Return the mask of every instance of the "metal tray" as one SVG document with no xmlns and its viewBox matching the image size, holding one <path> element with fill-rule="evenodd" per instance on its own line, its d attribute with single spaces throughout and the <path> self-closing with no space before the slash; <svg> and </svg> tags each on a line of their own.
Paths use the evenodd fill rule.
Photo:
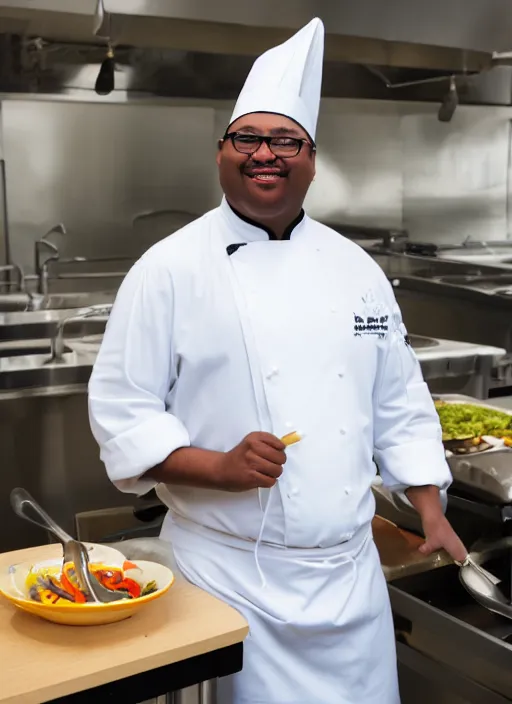
<svg viewBox="0 0 512 704">
<path fill-rule="evenodd" d="M 502 505 L 512 503 L 512 453 L 510 449 L 498 447 L 467 455 L 454 455 L 448 458 L 448 463 L 452 472 L 454 484 L 472 495 L 485 501 L 497 503 Z M 448 403 L 459 403 L 470 404 L 506 413 L 512 416 L 512 412 L 471 397 L 453 394 L 454 395 L 437 395 L 433 397 Z"/>
<path fill-rule="evenodd" d="M 506 414 L 512 416 L 512 410 L 507 409 L 481 400 L 476 398 L 457 394 L 433 394 L 432 396 L 434 400 L 439 400 L 449 404 L 468 404 L 477 406 Z M 496 446 L 480 452 L 474 454 L 482 455 L 505 449 L 503 446 Z"/>
<path fill-rule="evenodd" d="M 484 501 L 497 503 L 503 505 L 512 503 L 512 452 L 508 449 L 499 449 L 465 456 L 452 456 L 448 461 L 454 480 L 454 485 L 469 492 L 473 496 Z"/>
</svg>

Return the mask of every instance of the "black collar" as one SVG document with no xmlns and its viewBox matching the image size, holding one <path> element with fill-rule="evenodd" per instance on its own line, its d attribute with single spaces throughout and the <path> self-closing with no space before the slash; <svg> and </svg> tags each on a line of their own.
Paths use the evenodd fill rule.
<svg viewBox="0 0 512 704">
<path fill-rule="evenodd" d="M 268 235 L 269 240 L 276 240 L 278 239 L 273 231 L 262 224 L 255 221 L 245 216 L 238 211 L 227 201 L 230 208 L 237 217 L 246 223 L 262 230 Z M 301 223 L 305 216 L 305 212 L 302 208 L 299 215 L 288 225 L 283 234 L 282 240 L 290 240 L 293 230 Z"/>
</svg>

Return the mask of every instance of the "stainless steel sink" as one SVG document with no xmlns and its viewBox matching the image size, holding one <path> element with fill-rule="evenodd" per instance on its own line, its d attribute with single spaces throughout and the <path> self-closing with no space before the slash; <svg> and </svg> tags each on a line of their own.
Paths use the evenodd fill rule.
<svg viewBox="0 0 512 704">
<path fill-rule="evenodd" d="M 8 295 L 0 297 L 0 340 L 30 340 L 51 338 L 55 333 L 59 322 L 72 316 L 78 310 L 89 306 L 113 303 L 115 296 L 115 292 L 106 291 L 104 292 L 89 292 L 57 294 L 50 294 L 46 297 L 40 297 L 36 306 L 40 304 L 39 310 L 24 310 L 16 307 L 20 302 L 21 293 L 15 298 Z M 73 337 L 104 333 L 106 319 L 73 322 L 66 326 L 66 336 Z"/>
<path fill-rule="evenodd" d="M 411 346 L 415 349 L 422 349 L 433 348 L 439 345 L 439 341 L 435 339 L 427 337 L 415 335 L 409 335 L 409 339 Z"/>
<path fill-rule="evenodd" d="M 39 355 L 44 355 L 48 358 L 51 354 L 51 344 L 50 340 L 13 340 L 15 341 L 0 342 L 0 359 L 5 358 L 26 356 Z M 73 351 L 67 346 L 64 351 L 69 352 Z"/>
<path fill-rule="evenodd" d="M 27 310 L 31 298 L 25 293 L 12 293 L 6 294 L 4 293 L 0 295 L 0 312 L 10 312 L 23 311 Z"/>
<path fill-rule="evenodd" d="M 51 293 L 46 296 L 38 294 L 17 293 L 0 295 L 0 312 L 8 313 L 11 312 L 31 312 L 45 310 L 66 310 L 86 307 L 90 305 L 113 303 L 115 296 L 115 292 L 111 291 L 102 291 L 98 292 L 81 292 L 59 293 Z"/>
<path fill-rule="evenodd" d="M 457 702 L 503 703 L 512 701 L 512 679 L 510 675 L 512 663 L 512 621 L 487 610 L 472 599 L 460 582 L 457 566 L 451 565 L 419 575 L 398 580 L 388 585 L 396 628 L 398 659 L 400 664 L 413 664 L 415 671 L 429 674 L 425 677 L 426 697 L 423 690 L 419 691 L 417 683 L 409 692 L 410 696 L 407 700 L 421 704 Z M 505 552 L 498 557 L 484 562 L 484 567 L 501 579 L 505 594 L 510 588 L 510 555 Z"/>
<path fill-rule="evenodd" d="M 5 357 L 0 357 L 0 392 L 49 387 L 55 387 L 82 384 L 88 383 L 94 361 L 95 355 L 80 354 L 71 351 L 64 353 L 62 363 L 50 363 L 48 354 L 33 354 L 21 356 Z"/>
<path fill-rule="evenodd" d="M 505 292 L 512 288 L 512 274 L 504 273 L 505 274 L 481 275 L 470 275 L 464 274 L 443 276 L 435 277 L 434 281 L 445 284 L 467 287 L 484 292 L 493 293 L 500 293 Z"/>
<path fill-rule="evenodd" d="M 76 310 L 71 309 L 66 310 L 7 313 L 0 313 L 0 341 L 19 340 L 50 339 L 56 332 L 58 323 L 67 318 L 71 317 Z M 66 326 L 66 337 L 81 337 L 86 335 L 101 334 L 105 331 L 106 320 L 89 320 L 72 322 Z"/>
</svg>

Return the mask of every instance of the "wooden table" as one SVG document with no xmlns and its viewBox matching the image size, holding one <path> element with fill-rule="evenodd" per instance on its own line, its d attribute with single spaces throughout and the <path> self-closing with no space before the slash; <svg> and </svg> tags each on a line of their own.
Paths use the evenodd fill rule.
<svg viewBox="0 0 512 704">
<path fill-rule="evenodd" d="M 248 624 L 239 613 L 219 600 L 184 581 L 178 581 L 164 597 L 148 605 L 132 618 L 116 624 L 96 627 L 70 627 L 53 624 L 17 610 L 4 599 L 0 599 L 0 704 L 40 704 L 44 702 L 95 703 L 132 704 L 242 670 L 242 643 L 248 632 Z M 31 561 L 36 553 L 41 560 L 62 554 L 60 546 L 50 545 L 43 550 L 33 548 L 0 555 L 0 567 L 22 561 Z"/>
</svg>

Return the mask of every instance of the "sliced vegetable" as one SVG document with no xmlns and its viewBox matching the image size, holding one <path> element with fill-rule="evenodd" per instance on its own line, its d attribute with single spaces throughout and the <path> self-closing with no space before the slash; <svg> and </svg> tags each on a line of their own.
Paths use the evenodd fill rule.
<svg viewBox="0 0 512 704">
<path fill-rule="evenodd" d="M 148 582 L 141 592 L 141 596 L 146 596 L 156 591 L 157 591 L 157 584 L 155 580 Z"/>
<path fill-rule="evenodd" d="M 86 603 L 86 596 L 79 588 L 76 580 L 76 576 L 73 570 L 73 564 L 68 563 L 63 566 L 63 570 L 61 576 L 61 583 L 63 587 L 71 596 L 75 603 Z"/>
<path fill-rule="evenodd" d="M 119 585 L 118 589 L 123 590 L 128 592 L 132 598 L 138 598 L 141 593 L 141 588 L 139 584 L 133 579 L 125 578 Z"/>
<path fill-rule="evenodd" d="M 39 595 L 41 603 L 48 605 L 53 605 L 57 603 L 60 599 L 60 597 L 49 589 L 39 589 Z"/>
<path fill-rule="evenodd" d="M 36 571 L 32 568 L 27 576 L 26 585 L 30 598 L 47 605 L 53 605 L 63 601 L 85 604 L 87 600 L 86 594 L 80 589 L 79 583 L 72 563 L 66 563 L 60 571 L 58 567 L 47 568 Z M 93 577 L 108 589 L 119 593 L 119 599 L 135 599 L 153 592 L 157 590 L 156 582 L 152 581 L 144 586 L 136 577 L 142 576 L 143 572 L 136 564 L 126 560 L 122 568 L 99 564 L 89 564 L 89 569 Z"/>
<path fill-rule="evenodd" d="M 123 565 L 123 568 L 122 568 L 124 572 L 131 570 L 139 570 L 140 572 L 140 568 L 137 565 L 130 561 L 126 560 Z"/>
</svg>

